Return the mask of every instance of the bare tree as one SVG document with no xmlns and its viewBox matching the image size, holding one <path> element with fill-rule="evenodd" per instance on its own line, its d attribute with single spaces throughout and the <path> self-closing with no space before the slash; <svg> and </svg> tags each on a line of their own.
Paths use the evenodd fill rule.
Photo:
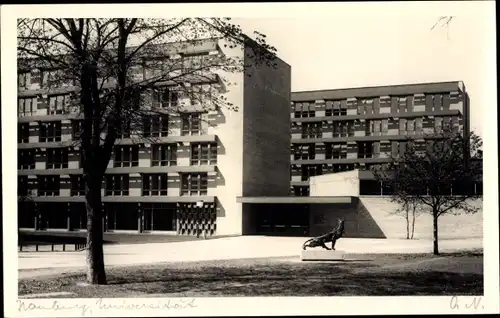
<svg viewBox="0 0 500 318">
<path fill-rule="evenodd" d="M 395 197 L 394 202 L 398 202 L 401 206 L 390 214 L 392 214 L 405 218 L 406 235 L 406 239 L 413 239 L 414 237 L 415 225 L 417 217 L 423 212 L 421 207 L 418 201 L 414 200 L 412 196 L 407 196 L 406 198 L 400 197 Z"/>
<path fill-rule="evenodd" d="M 206 109 L 217 109 L 223 107 L 236 111 L 238 107 L 225 98 L 223 92 L 231 83 L 220 74 L 239 72 L 250 66 L 247 62 L 274 67 L 275 48 L 267 44 L 263 34 L 255 32 L 254 40 L 244 34 L 240 27 L 226 18 L 140 19 L 84 19 L 18 19 L 18 67 L 20 72 L 36 69 L 43 71 L 42 76 L 47 88 L 55 92 L 71 90 L 72 97 L 66 107 L 66 112 L 76 112 L 82 121 L 82 129 L 77 141 L 82 150 L 81 155 L 85 185 L 85 197 L 87 216 L 87 282 L 93 284 L 106 284 L 106 279 L 103 252 L 103 231 L 101 201 L 101 184 L 116 141 L 123 134 L 129 135 L 135 131 L 143 138 L 152 138 L 141 132 L 145 121 L 152 117 L 178 113 L 182 112 L 190 104 L 171 102 L 164 106 L 160 96 L 167 94 L 178 94 L 198 102 Z M 189 54 L 190 48 L 200 46 L 214 38 L 222 40 L 227 49 L 234 50 L 244 45 L 252 48 L 249 59 L 222 54 L 195 56 Z M 168 92 L 164 88 L 167 84 Z"/>
<path fill-rule="evenodd" d="M 425 144 L 418 144 L 412 139 L 406 140 L 406 148 L 402 156 L 392 158 L 389 164 L 374 167 L 373 171 L 377 180 L 393 188 L 392 201 L 405 204 L 417 204 L 422 207 L 428 207 L 433 219 L 433 254 L 439 254 L 438 241 L 438 218 L 442 215 L 449 213 L 474 213 L 479 210 L 470 204 L 470 200 L 480 196 L 473 189 L 474 184 L 481 176 L 482 170 L 479 164 L 471 159 L 471 154 L 476 152 L 480 148 L 482 143 L 481 138 L 473 133 L 467 135 L 444 126 L 443 132 L 427 140 Z"/>
</svg>

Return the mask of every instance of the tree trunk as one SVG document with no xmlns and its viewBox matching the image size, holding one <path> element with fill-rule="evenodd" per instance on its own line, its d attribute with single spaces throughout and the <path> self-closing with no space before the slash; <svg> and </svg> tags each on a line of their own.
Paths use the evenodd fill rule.
<svg viewBox="0 0 500 318">
<path fill-rule="evenodd" d="M 409 239 L 410 238 L 409 227 L 409 210 L 407 206 L 406 209 L 406 239 Z"/>
<path fill-rule="evenodd" d="M 103 231 L 102 216 L 101 193 L 100 183 L 92 182 L 93 185 L 89 188 L 87 188 L 86 199 L 87 223 L 87 248 L 86 252 L 87 272 L 87 282 L 90 284 L 106 284 L 106 278 L 103 251 Z"/>
<path fill-rule="evenodd" d="M 414 237 L 415 223 L 416 216 L 415 207 L 413 207 L 412 220 L 411 235 L 411 239 L 415 238 Z"/>
<path fill-rule="evenodd" d="M 435 255 L 439 255 L 438 240 L 438 218 L 437 211 L 433 211 L 433 254 Z"/>
</svg>

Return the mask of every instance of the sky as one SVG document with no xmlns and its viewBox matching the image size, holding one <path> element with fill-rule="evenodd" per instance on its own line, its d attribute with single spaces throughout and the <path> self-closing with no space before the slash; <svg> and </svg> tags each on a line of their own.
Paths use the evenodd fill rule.
<svg viewBox="0 0 500 318">
<path fill-rule="evenodd" d="M 246 32 L 255 30 L 264 33 L 269 44 L 277 48 L 279 57 L 292 66 L 292 91 L 328 89 L 413 83 L 463 80 L 471 100 L 471 129 L 482 136 L 482 113 L 489 107 L 495 107 L 495 100 L 486 95 L 483 89 L 485 79 L 495 65 L 488 62 L 488 50 L 494 50 L 495 46 L 484 18 L 481 14 L 455 16 L 447 27 L 439 24 L 432 30 L 433 25 L 438 21 L 439 15 L 420 16 L 414 15 L 357 15 L 346 10 L 344 15 L 336 13 L 329 19 L 313 17 L 242 19 L 236 20 Z"/>
</svg>

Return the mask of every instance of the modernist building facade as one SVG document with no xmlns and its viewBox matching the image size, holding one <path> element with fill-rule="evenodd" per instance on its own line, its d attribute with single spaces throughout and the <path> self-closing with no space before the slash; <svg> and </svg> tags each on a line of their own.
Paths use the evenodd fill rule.
<svg viewBox="0 0 500 318">
<path fill-rule="evenodd" d="M 460 81 L 450 82 L 415 84 L 329 90 L 296 92 L 292 93 L 291 119 L 292 123 L 291 134 L 291 194 L 295 196 L 309 196 L 309 177 L 314 176 L 357 169 L 360 170 L 360 195 L 379 195 L 390 194 L 390 189 L 376 182 L 370 170 L 370 166 L 389 162 L 391 157 L 403 154 L 408 138 L 415 140 L 418 146 L 425 147 L 426 140 L 433 138 L 441 132 L 445 126 L 469 135 L 469 99 L 464 83 Z M 481 183 L 472 186 L 481 191 Z M 455 186 L 455 191 L 465 191 Z"/>
<path fill-rule="evenodd" d="M 216 80 L 194 85 L 212 88 L 237 107 L 238 111 L 200 105 L 200 101 L 188 100 L 189 107 L 174 115 L 158 115 L 144 120 L 142 131 L 134 132 L 124 129 L 117 142 L 107 169 L 102 188 L 103 230 L 107 232 L 129 231 L 143 233 L 159 232 L 186 235 L 204 234 L 209 235 L 242 234 L 244 214 L 241 204 L 236 202 L 236 197 L 246 195 L 262 195 L 264 188 L 267 195 L 287 195 L 289 187 L 289 169 L 275 170 L 275 165 L 289 167 L 289 144 L 290 66 L 277 58 L 275 68 L 260 64 L 239 73 L 217 72 Z M 21 229 L 75 231 L 86 230 L 86 214 L 80 148 L 75 142 L 81 129 L 82 118 L 65 108 L 74 87 L 69 84 L 60 89 L 48 89 L 45 85 L 48 71 L 41 69 L 19 70 L 18 114 L 18 183 L 19 195 L 28 197 L 18 206 L 18 225 Z M 244 59 L 245 63 L 252 64 L 251 47 L 247 45 L 234 49 L 225 49 L 221 39 L 209 39 L 202 44 L 166 47 L 166 56 L 184 60 L 211 58 L 218 55 L 231 55 Z M 159 94 L 152 92 L 152 107 L 160 108 L 179 103 L 191 97 L 179 94 L 168 86 L 158 86 Z M 149 72 L 145 69 L 136 74 L 140 78 L 147 78 Z M 230 88 L 224 87 L 222 78 L 232 83 Z"/>
</svg>

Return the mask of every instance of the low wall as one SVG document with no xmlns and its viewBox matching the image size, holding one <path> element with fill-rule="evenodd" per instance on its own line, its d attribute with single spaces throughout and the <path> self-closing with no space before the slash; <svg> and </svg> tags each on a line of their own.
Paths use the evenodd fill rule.
<svg viewBox="0 0 500 318">
<path fill-rule="evenodd" d="M 406 238 L 406 219 L 393 213 L 398 209 L 398 205 L 383 197 L 372 197 L 353 198 L 352 204 L 312 204 L 310 211 L 310 236 L 320 235 L 332 230 L 337 224 L 337 219 L 341 218 L 345 219 L 345 237 L 378 238 Z M 482 199 L 471 201 L 472 206 L 479 208 L 479 212 L 472 214 L 461 213 L 457 215 L 447 214 L 440 216 L 438 223 L 439 235 L 440 239 L 457 238 L 481 238 L 483 234 Z M 429 239 L 433 237 L 433 225 L 430 213 L 424 213 L 417 217 L 415 224 L 414 239 Z"/>
</svg>

